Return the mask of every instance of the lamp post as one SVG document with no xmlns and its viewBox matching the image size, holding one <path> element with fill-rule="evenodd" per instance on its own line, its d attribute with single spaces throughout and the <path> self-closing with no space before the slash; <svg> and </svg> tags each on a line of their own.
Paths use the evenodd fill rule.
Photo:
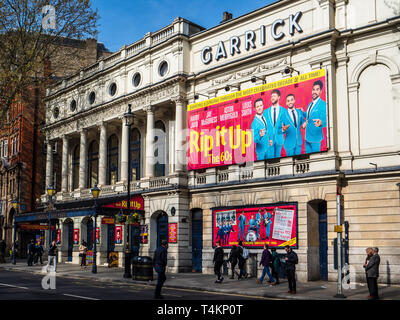
<svg viewBox="0 0 400 320">
<path fill-rule="evenodd" d="M 130 195 L 131 173 L 131 149 L 130 151 L 131 143 L 131 126 L 134 120 L 134 116 L 131 110 L 131 104 L 128 104 L 128 112 L 124 114 L 125 124 L 129 128 L 128 139 L 128 169 L 127 200 L 127 211 L 128 217 L 130 216 Z M 125 260 L 125 268 L 123 278 L 132 278 L 131 271 L 131 261 L 130 263 L 131 256 L 131 252 L 129 246 L 129 231 L 128 218 L 125 223 L 126 237 Z"/>
<path fill-rule="evenodd" d="M 91 189 L 91 191 L 94 201 L 95 212 L 94 215 L 94 226 L 93 231 L 94 235 L 93 250 L 93 258 L 92 273 L 96 274 L 97 272 L 97 262 L 96 264 L 97 254 L 96 238 L 97 224 L 97 200 L 99 196 L 101 190 L 97 187 L 97 184 L 95 184 L 94 188 Z"/>
<path fill-rule="evenodd" d="M 12 260 L 12 264 L 15 265 L 16 263 L 15 243 L 16 241 L 16 215 L 18 212 L 18 208 L 19 204 L 17 199 L 15 199 L 11 202 L 12 204 L 12 205 L 15 210 L 15 212 L 13 222 L 13 243 Z"/>
<path fill-rule="evenodd" d="M 49 249 L 51 246 L 52 241 L 51 230 L 51 212 L 54 208 L 53 199 L 53 197 L 56 192 L 55 186 L 51 185 L 47 187 L 47 193 L 49 197 L 50 203 L 48 213 L 48 217 L 49 235 Z"/>
</svg>

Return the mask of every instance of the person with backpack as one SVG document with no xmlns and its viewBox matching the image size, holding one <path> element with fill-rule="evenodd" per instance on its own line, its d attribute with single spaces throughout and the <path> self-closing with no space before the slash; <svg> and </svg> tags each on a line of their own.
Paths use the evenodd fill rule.
<svg viewBox="0 0 400 320">
<path fill-rule="evenodd" d="M 243 241 L 239 241 L 239 248 L 240 252 L 239 259 L 239 265 L 240 273 L 238 279 L 239 280 L 241 280 L 243 278 L 247 278 L 248 275 L 246 271 L 246 262 L 249 256 L 249 250 L 243 246 Z"/>
<path fill-rule="evenodd" d="M 276 284 L 279 284 L 279 273 L 280 267 L 281 265 L 279 256 L 275 248 L 273 248 L 271 249 L 272 261 L 272 275 L 276 281 Z"/>
<path fill-rule="evenodd" d="M 222 283 L 223 279 L 224 279 L 221 274 L 221 268 L 223 264 L 224 260 L 224 252 L 222 247 L 221 249 L 220 243 L 218 240 L 216 243 L 216 247 L 214 253 L 213 261 L 214 265 L 214 272 L 217 276 L 217 281 L 216 279 L 215 283 Z"/>
<path fill-rule="evenodd" d="M 297 255 L 288 244 L 287 246 L 286 244 L 285 249 L 287 253 L 285 259 L 286 264 L 285 266 L 287 274 L 289 289 L 288 293 L 295 294 L 296 294 L 296 280 L 295 269 L 295 265 L 298 264 L 298 259 Z"/>
</svg>

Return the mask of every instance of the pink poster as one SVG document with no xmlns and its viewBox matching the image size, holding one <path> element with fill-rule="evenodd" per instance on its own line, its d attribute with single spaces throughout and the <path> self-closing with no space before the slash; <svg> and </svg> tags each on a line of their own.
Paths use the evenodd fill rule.
<svg viewBox="0 0 400 320">
<path fill-rule="evenodd" d="M 297 204 L 291 202 L 290 204 L 268 205 L 214 209 L 213 212 L 213 247 L 218 240 L 222 247 L 229 247 L 233 245 L 238 245 L 240 239 L 246 247 L 263 247 L 266 242 L 271 247 L 283 247 L 287 245 L 293 247 L 297 247 Z"/>
<path fill-rule="evenodd" d="M 193 170 L 235 164 L 242 164 L 248 162 L 327 151 L 327 110 L 326 71 L 322 69 L 316 71 L 237 92 L 189 105 L 187 117 L 188 133 L 187 141 L 188 169 Z"/>
</svg>

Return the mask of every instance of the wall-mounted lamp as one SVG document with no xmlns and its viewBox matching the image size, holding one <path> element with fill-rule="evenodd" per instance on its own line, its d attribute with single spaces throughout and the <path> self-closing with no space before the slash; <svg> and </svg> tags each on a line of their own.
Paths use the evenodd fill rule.
<svg viewBox="0 0 400 320">
<path fill-rule="evenodd" d="M 207 95 L 201 94 L 202 93 L 198 93 L 194 95 L 194 99 L 196 100 L 200 98 L 199 97 L 200 95 L 206 97 L 207 99 L 211 98 Z"/>
<path fill-rule="evenodd" d="M 286 66 L 282 73 L 287 74 L 292 74 L 293 72 L 297 72 L 297 75 L 301 74 L 300 73 L 299 71 L 294 69 L 294 68 L 290 66 Z"/>
<path fill-rule="evenodd" d="M 256 76 L 252 76 L 251 78 L 251 82 L 254 83 L 257 81 L 258 78 L 260 80 L 263 81 L 263 84 L 266 84 L 266 80 L 262 78 Z"/>
<path fill-rule="evenodd" d="M 225 91 L 228 91 L 226 92 L 230 91 L 230 88 L 237 88 L 238 91 L 240 91 L 240 86 L 232 85 L 228 85 L 225 87 Z"/>
</svg>

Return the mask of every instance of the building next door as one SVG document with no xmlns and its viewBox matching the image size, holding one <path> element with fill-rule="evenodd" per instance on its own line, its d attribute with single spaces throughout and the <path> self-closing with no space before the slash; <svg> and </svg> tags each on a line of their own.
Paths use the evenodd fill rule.
<svg viewBox="0 0 400 320">
<path fill-rule="evenodd" d="M 203 237 L 203 218 L 201 209 L 197 209 L 192 211 L 192 272 L 202 272 L 202 259 Z"/>
<path fill-rule="evenodd" d="M 162 239 L 163 240 L 167 240 L 168 242 L 168 216 L 164 211 L 157 219 L 157 246 L 158 248 L 161 244 Z"/>
<path fill-rule="evenodd" d="M 327 227 L 327 211 L 326 202 L 321 202 L 319 206 L 319 241 L 320 275 L 320 279 L 326 281 L 328 280 L 328 250 Z"/>
</svg>

